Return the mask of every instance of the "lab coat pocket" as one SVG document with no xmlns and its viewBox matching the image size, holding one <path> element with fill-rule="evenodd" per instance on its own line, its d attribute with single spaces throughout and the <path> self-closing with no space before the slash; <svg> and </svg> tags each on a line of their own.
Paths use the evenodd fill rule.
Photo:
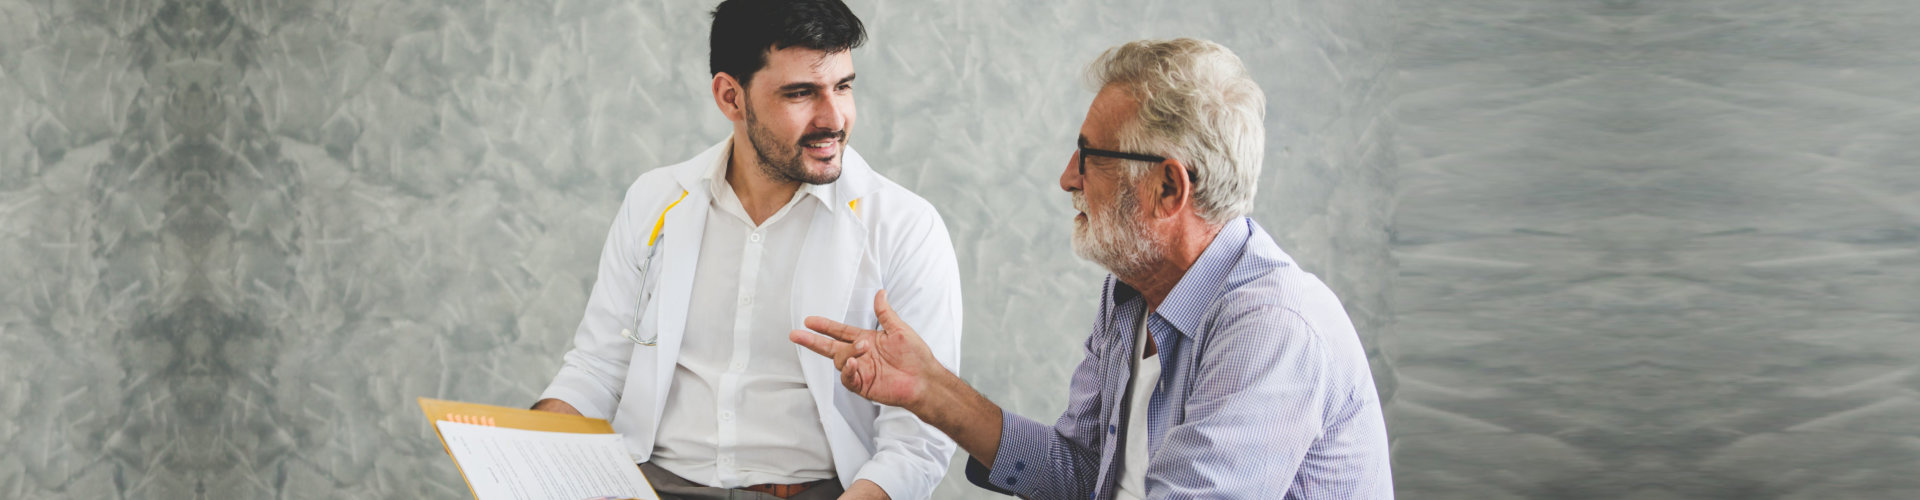
<svg viewBox="0 0 1920 500">
<path fill-rule="evenodd" d="M 657 344 L 659 329 L 658 323 L 659 301 L 657 292 L 660 286 L 662 271 L 659 267 L 661 259 L 655 257 L 641 271 L 641 282 L 636 294 L 637 306 L 635 322 L 628 327 L 633 335 L 628 339 L 643 347 L 652 347 Z"/>
</svg>

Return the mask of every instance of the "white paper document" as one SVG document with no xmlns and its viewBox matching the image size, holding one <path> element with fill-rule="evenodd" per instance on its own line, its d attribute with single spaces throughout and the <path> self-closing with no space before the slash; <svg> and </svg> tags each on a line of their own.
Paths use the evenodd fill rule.
<svg viewBox="0 0 1920 500">
<path fill-rule="evenodd" d="M 620 434 L 587 434 L 536 431 L 438 421 L 437 425 L 448 449 L 467 479 L 478 500 L 579 500 L 602 497 L 658 499 L 627 451 Z"/>
</svg>

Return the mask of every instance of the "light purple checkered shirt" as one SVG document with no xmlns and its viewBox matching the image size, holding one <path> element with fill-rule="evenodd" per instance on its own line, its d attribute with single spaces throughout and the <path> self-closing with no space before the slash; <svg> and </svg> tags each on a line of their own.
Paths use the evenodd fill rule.
<svg viewBox="0 0 1920 500">
<path fill-rule="evenodd" d="M 1259 225 L 1247 217 L 1226 225 L 1147 322 L 1163 364 L 1160 385 L 1149 400 L 1147 498 L 1391 499 L 1393 495 L 1383 415 L 1363 348 L 1338 299 L 1317 277 L 1298 268 Z M 1108 277 L 1095 329 L 1085 345 L 1086 356 L 1072 376 L 1067 410 L 1052 427 L 1005 411 L 1000 446 L 991 471 L 969 457 L 968 477 L 976 486 L 1033 499 L 1110 499 L 1117 489 L 1128 427 L 1125 396 L 1130 380 L 1134 335 L 1145 301 L 1136 290 Z"/>
</svg>

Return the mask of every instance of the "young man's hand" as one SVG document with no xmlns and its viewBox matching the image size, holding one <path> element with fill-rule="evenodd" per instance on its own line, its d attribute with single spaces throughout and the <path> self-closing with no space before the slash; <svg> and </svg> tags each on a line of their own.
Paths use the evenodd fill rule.
<svg viewBox="0 0 1920 500">
<path fill-rule="evenodd" d="M 839 498 L 839 500 L 890 500 L 890 496 L 880 487 L 875 483 L 869 480 L 861 479 L 854 482 L 851 488 L 847 489 Z"/>
<path fill-rule="evenodd" d="M 579 416 L 583 416 L 577 409 L 568 403 L 559 399 L 549 398 L 541 400 L 534 405 L 531 409 L 537 411 L 542 411 L 572 415 Z"/>
</svg>

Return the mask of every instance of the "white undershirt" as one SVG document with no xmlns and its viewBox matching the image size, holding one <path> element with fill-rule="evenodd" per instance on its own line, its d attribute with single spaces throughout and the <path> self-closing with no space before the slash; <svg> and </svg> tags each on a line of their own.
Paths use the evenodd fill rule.
<svg viewBox="0 0 1920 500">
<path fill-rule="evenodd" d="M 691 294 L 686 328 L 650 461 L 688 480 L 710 486 L 732 488 L 760 484 L 791 484 L 835 477 L 834 466 L 816 405 L 807 388 L 796 347 L 787 340 L 788 332 L 798 324 L 791 307 L 796 260 L 815 215 L 823 207 L 815 186 L 804 184 L 787 204 L 756 227 L 725 179 L 727 155 L 722 155 L 710 178 L 713 204 L 707 216 Z"/>
<path fill-rule="evenodd" d="M 1139 322 L 1132 357 L 1134 367 L 1127 398 L 1129 414 L 1119 486 L 1115 499 L 1142 499 L 1146 497 L 1145 478 L 1150 457 L 1149 448 L 1149 410 L 1152 394 L 1157 391 L 1162 366 L 1157 352 L 1152 356 L 1141 358 L 1150 339 L 1147 327 L 1147 313 L 1143 312 Z"/>
</svg>

